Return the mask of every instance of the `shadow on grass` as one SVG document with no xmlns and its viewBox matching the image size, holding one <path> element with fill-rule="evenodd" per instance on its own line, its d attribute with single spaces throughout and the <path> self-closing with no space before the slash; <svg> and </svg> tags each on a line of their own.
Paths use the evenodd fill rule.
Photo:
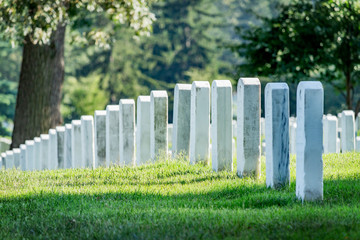
<svg viewBox="0 0 360 240">
<path fill-rule="evenodd" d="M 102 238 L 119 239 L 123 238 L 130 239 L 172 239 L 176 238 L 201 239 L 232 237 L 251 238 L 266 238 L 273 239 L 294 237 L 299 238 L 322 238 L 330 233 L 332 240 L 349 236 L 356 239 L 359 235 L 360 217 L 359 211 L 360 189 L 360 181 L 356 179 L 324 180 L 324 201 L 304 204 L 297 200 L 295 194 L 294 183 L 280 190 L 267 189 L 265 185 L 239 186 L 225 186 L 219 189 L 201 193 L 191 193 L 168 195 L 152 193 L 132 192 L 124 192 L 81 194 L 47 193 L 37 193 L 32 195 L 8 199 L 0 198 L 0 235 L 5 238 L 14 237 L 21 237 L 36 238 L 40 236 L 47 238 L 62 238 L 93 239 Z"/>
</svg>

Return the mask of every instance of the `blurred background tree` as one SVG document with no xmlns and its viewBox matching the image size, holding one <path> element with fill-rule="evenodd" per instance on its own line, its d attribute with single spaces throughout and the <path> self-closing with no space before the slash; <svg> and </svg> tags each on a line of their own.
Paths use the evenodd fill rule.
<svg viewBox="0 0 360 240">
<path fill-rule="evenodd" d="M 148 7 L 148 1 L 140 0 L 99 1 L 91 0 L 41 1 L 30 1 L 2 0 L 0 4 L 0 37 L 7 39 L 14 45 L 18 43 L 23 46 L 23 50 L 14 120 L 14 127 L 12 135 L 12 148 L 17 147 L 27 139 L 31 139 L 62 123 L 62 118 L 60 113 L 61 91 L 64 78 L 64 58 L 65 36 L 67 27 L 73 31 L 72 37 L 76 43 L 83 42 L 93 43 L 104 48 L 109 46 L 110 35 L 106 27 L 97 22 L 89 26 L 88 15 L 98 19 L 103 16 L 109 19 L 116 25 L 126 24 L 135 31 L 137 35 L 148 35 L 154 18 Z"/>
<path fill-rule="evenodd" d="M 360 68 L 360 2 L 351 0 L 347 1 L 339 0 L 321 0 L 315 1 L 297 0 L 287 4 L 277 4 L 279 14 L 273 18 L 261 16 L 262 24 L 248 29 L 237 29 L 239 36 L 242 40 L 240 44 L 234 45 L 232 50 L 245 60 L 238 67 L 239 75 L 245 75 L 252 74 L 269 77 L 273 79 L 295 83 L 302 80 L 321 80 L 328 90 L 330 86 L 343 96 L 346 104 L 346 108 L 359 112 L 360 108 L 359 78 Z M 325 104 L 335 105 L 327 100 L 334 100 L 334 95 L 325 93 Z M 326 105 L 326 109 L 332 107 Z"/>
<path fill-rule="evenodd" d="M 340 14 L 343 10 L 341 5 L 341 11 L 332 6 L 343 2 L 330 1 L 248 0 L 170 0 L 155 2 L 149 6 L 149 12 L 154 13 L 157 19 L 152 25 L 153 31 L 149 37 L 139 37 L 133 28 L 123 27 L 101 12 L 85 9 L 74 12 L 65 33 L 64 48 L 64 83 L 61 95 L 61 113 L 65 124 L 85 114 L 93 115 L 95 109 L 105 109 L 107 104 L 117 104 L 120 98 L 136 98 L 140 95 L 148 95 L 152 89 L 168 90 L 169 96 L 169 120 L 172 121 L 173 89 L 175 83 L 190 83 L 196 80 L 231 79 L 234 85 L 234 92 L 239 76 L 256 76 L 260 78 L 263 89 L 268 81 L 287 81 L 290 87 L 291 115 L 295 115 L 296 85 L 299 80 L 317 79 L 323 80 L 325 92 L 325 112 L 336 113 L 348 107 L 343 96 L 345 88 L 334 91 L 344 84 L 344 74 L 335 67 L 334 63 L 312 60 L 310 55 L 320 57 L 313 52 L 323 49 L 311 49 L 319 38 L 326 38 L 323 43 L 327 47 L 335 38 L 335 32 L 321 28 L 327 35 L 319 35 L 315 38 L 303 37 L 303 32 L 311 35 L 320 19 L 316 20 L 318 8 L 330 7 L 327 11 L 334 19 L 330 20 L 325 18 L 327 25 L 338 24 L 339 19 L 345 21 L 340 29 L 349 23 L 353 29 L 359 22 L 351 21 L 353 12 L 345 19 Z M 15 90 L 18 83 L 21 61 L 22 44 L 13 48 L 6 42 L 0 42 L 0 82 L 14 82 Z M 8 128 L 4 134 L 10 134 L 11 120 L 14 115 L 14 102 L 17 92 L 0 89 L 0 121 Z M 353 87 L 353 108 L 359 98 L 355 71 L 352 75 Z M 2 94 L 11 95 L 13 102 L 5 100 L 6 104 L 1 105 Z M 329 58 L 336 59 L 334 48 L 327 48 Z M 310 45 L 309 50 L 304 51 L 306 43 Z M 293 43 L 293 31 L 297 32 Z M 359 71 L 358 67 L 354 64 L 354 70 Z M 94 29 L 101 33 L 96 36 Z M 335 47 L 342 42 L 335 42 Z M 264 46 L 271 46 L 267 51 Z M 349 1 L 357 6 L 355 1 Z M 308 14 L 310 20 L 305 20 Z M 301 47 L 295 46 L 302 43 Z"/>
</svg>

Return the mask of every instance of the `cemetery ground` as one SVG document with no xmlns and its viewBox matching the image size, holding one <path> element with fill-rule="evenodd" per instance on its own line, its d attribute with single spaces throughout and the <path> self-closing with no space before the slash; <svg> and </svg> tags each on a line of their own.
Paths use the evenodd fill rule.
<svg viewBox="0 0 360 240">
<path fill-rule="evenodd" d="M 324 154 L 324 200 L 320 202 L 309 202 L 303 203 L 295 198 L 295 157 L 291 157 L 291 184 L 279 190 L 272 190 L 265 186 L 265 159 L 262 157 L 262 174 L 259 180 L 248 178 L 242 179 L 236 176 L 236 172 L 212 172 L 211 167 L 200 164 L 191 165 L 183 158 L 172 160 L 160 160 L 159 162 L 138 167 L 122 167 L 100 168 L 94 170 L 84 169 L 75 169 L 26 172 L 15 170 L 0 170 L 0 239 L 28 238 L 75 239 L 209 239 L 218 238 L 271 239 L 287 238 L 304 239 L 360 239 L 360 153 Z"/>
</svg>

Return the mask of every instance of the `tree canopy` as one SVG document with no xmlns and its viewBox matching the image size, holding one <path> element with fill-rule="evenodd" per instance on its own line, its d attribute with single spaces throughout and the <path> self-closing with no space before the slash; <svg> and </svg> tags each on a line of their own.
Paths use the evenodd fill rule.
<svg viewBox="0 0 360 240">
<path fill-rule="evenodd" d="M 352 109 L 355 101 L 357 101 L 357 113 L 360 107 L 360 99 L 356 99 L 355 87 L 359 84 L 360 62 L 360 2 L 351 0 L 321 0 L 317 1 L 303 0 L 297 0 L 287 4 L 278 5 L 279 15 L 273 18 L 260 17 L 262 24 L 243 31 L 239 28 L 238 33 L 243 42 L 231 47 L 240 56 L 246 61 L 238 67 L 238 72 L 242 75 L 250 73 L 265 76 L 274 76 L 283 80 L 296 82 L 300 80 L 315 79 L 329 83 L 345 97 L 348 109 Z"/>
</svg>

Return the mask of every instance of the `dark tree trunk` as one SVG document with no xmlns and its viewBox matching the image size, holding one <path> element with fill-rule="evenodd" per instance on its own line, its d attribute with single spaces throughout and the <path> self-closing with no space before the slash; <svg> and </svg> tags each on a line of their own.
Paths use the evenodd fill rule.
<svg viewBox="0 0 360 240">
<path fill-rule="evenodd" d="M 23 48 L 23 56 L 17 98 L 11 148 L 16 148 L 26 140 L 29 140 L 43 133 L 47 133 L 49 129 L 61 124 L 62 120 L 60 112 L 61 92 L 64 76 L 64 53 L 65 25 L 59 25 L 56 31 L 53 32 L 49 45 L 37 45 L 30 42 L 29 38 L 25 38 L 26 41 Z"/>
<path fill-rule="evenodd" d="M 348 110 L 353 110 L 353 107 L 352 100 L 353 102 L 352 93 L 353 88 L 351 82 L 351 75 L 350 71 L 346 71 L 348 72 L 345 72 L 346 84 L 346 103 Z"/>
</svg>

